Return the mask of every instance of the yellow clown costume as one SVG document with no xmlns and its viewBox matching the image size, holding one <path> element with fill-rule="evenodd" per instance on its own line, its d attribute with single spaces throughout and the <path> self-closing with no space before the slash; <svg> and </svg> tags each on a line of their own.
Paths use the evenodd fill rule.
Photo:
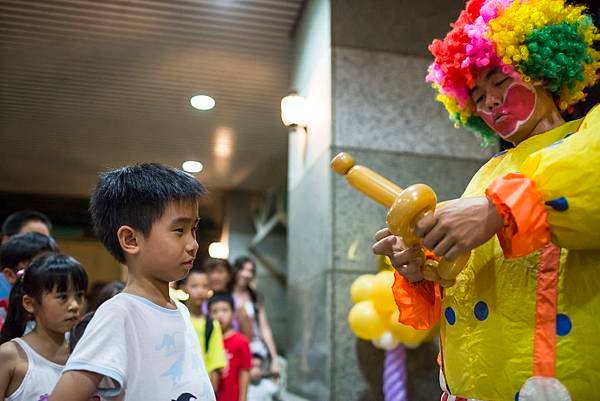
<svg viewBox="0 0 600 401">
<path fill-rule="evenodd" d="M 512 149 L 495 155 L 473 177 L 462 197 L 488 196 L 506 223 L 497 236 L 472 251 L 468 264 L 459 275 L 455 285 L 445 289 L 429 281 L 410 283 L 397 273 L 393 291 L 400 313 L 400 322 L 423 330 L 440 322 L 441 366 L 440 381 L 444 391 L 455 396 L 483 400 L 573 400 L 582 401 L 600 399 L 600 202 L 600 106 L 596 106 L 583 118 L 528 138 Z M 436 58 L 427 77 L 440 92 L 438 99 L 445 104 L 453 120 L 489 138 L 486 126 L 476 115 L 467 91 L 474 85 L 474 71 L 495 64 L 507 74 L 515 74 L 527 81 L 543 82 L 554 95 L 560 108 L 565 109 L 584 98 L 583 89 L 596 83 L 599 57 L 592 47 L 599 34 L 583 8 L 565 5 L 562 0 L 471 0 L 444 41 L 434 41 L 430 49 Z M 570 46 L 576 39 L 581 46 Z M 540 68 L 540 60 L 549 60 Z"/>
</svg>

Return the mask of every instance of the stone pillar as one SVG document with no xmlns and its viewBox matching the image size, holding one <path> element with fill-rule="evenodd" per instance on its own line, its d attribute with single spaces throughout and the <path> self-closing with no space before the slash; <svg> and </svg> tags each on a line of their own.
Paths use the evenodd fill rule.
<svg viewBox="0 0 600 401">
<path fill-rule="evenodd" d="M 370 343 L 357 340 L 350 331 L 346 320 L 351 304 L 349 289 L 352 282 L 358 275 L 377 272 L 377 258 L 370 252 L 374 233 L 385 224 L 385 210 L 349 187 L 343 178 L 332 174 L 328 165 L 331 158 L 340 151 L 350 152 L 359 164 L 367 165 L 403 187 L 421 182 L 432 186 L 441 200 L 459 197 L 472 175 L 495 150 L 481 148 L 478 139 L 465 131 L 454 129 L 441 105 L 434 102 L 435 92 L 423 81 L 431 59 L 426 56 L 426 47 L 433 37 L 441 36 L 458 13 L 462 3 L 448 4 L 442 1 L 392 0 L 315 0 L 308 3 L 296 34 L 297 49 L 293 85 L 319 112 L 312 114 L 307 133 L 296 133 L 301 139 L 290 140 L 290 160 L 304 160 L 289 166 L 288 297 L 293 322 L 290 331 L 290 384 L 293 390 L 314 401 L 366 401 L 381 400 L 383 352 L 376 350 Z M 439 399 L 435 344 L 429 344 L 408 353 L 410 401 Z"/>
<path fill-rule="evenodd" d="M 247 191 L 234 191 L 227 194 L 223 201 L 226 219 L 225 226 L 229 248 L 229 260 L 233 264 L 236 259 L 243 256 L 251 257 L 256 263 L 257 269 L 257 290 L 264 302 L 276 347 L 280 352 L 285 353 L 287 348 L 288 330 L 287 298 L 285 284 L 285 280 L 280 278 L 285 277 L 287 269 L 286 237 L 283 226 L 278 226 L 255 247 L 250 247 L 257 233 L 257 228 L 253 223 L 255 208 L 259 206 L 264 194 Z"/>
</svg>

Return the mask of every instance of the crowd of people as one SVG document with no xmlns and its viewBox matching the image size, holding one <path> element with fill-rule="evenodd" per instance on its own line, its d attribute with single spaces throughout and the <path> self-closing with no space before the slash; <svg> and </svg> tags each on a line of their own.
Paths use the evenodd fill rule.
<svg viewBox="0 0 600 401">
<path fill-rule="evenodd" d="M 240 257 L 232 264 L 224 259 L 195 260 L 196 252 L 197 198 L 205 193 L 201 184 L 183 172 L 155 164 L 144 164 L 111 171 L 102 176 L 91 201 L 92 220 L 98 237 L 117 260 L 128 268 L 128 282 L 108 283 L 92 293 L 88 292 L 88 275 L 84 266 L 73 257 L 62 253 L 51 235 L 52 223 L 44 214 L 33 211 L 19 211 L 8 217 L 2 227 L 0 294 L 0 400 L 139 400 L 142 395 L 153 395 L 143 399 L 242 401 L 272 401 L 280 398 L 278 356 L 263 299 L 254 287 L 257 267 L 252 258 Z M 139 184 L 149 175 L 154 175 L 155 189 L 142 195 Z M 144 197 L 145 204 L 137 209 L 130 201 Z M 120 200 L 110 191 L 120 191 Z"/>
</svg>

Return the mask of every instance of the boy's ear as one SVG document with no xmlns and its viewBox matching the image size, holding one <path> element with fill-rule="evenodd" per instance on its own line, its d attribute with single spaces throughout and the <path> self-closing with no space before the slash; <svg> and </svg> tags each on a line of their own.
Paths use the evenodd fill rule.
<svg viewBox="0 0 600 401">
<path fill-rule="evenodd" d="M 14 285 L 17 279 L 16 273 L 11 269 L 9 268 L 4 268 L 3 267 L 2 272 L 6 280 L 11 286 Z"/>
<path fill-rule="evenodd" d="M 33 314 L 35 309 L 34 299 L 31 296 L 27 295 L 23 295 L 22 302 L 22 304 L 24 308 L 28 313 Z"/>
<path fill-rule="evenodd" d="M 129 226 L 125 225 L 119 228 L 117 232 L 117 237 L 122 250 L 126 254 L 130 255 L 134 255 L 138 253 L 140 248 L 139 249 L 140 242 L 138 238 L 139 234 L 136 230 Z"/>
</svg>

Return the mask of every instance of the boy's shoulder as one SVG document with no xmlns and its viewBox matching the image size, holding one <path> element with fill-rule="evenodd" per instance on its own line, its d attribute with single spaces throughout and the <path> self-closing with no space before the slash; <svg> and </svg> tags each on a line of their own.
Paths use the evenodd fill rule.
<svg viewBox="0 0 600 401">
<path fill-rule="evenodd" d="M 179 302 L 175 301 L 177 309 L 170 309 L 157 305 L 147 298 L 137 295 L 136 295 L 123 292 L 116 295 L 102 304 L 98 309 L 98 311 L 105 309 L 119 309 L 125 312 L 128 312 L 134 309 L 143 309 L 149 311 L 172 313 L 180 312 L 185 316 L 190 316 L 187 307 Z"/>
<path fill-rule="evenodd" d="M 120 293 L 111 298 L 100 305 L 96 311 L 94 316 L 101 314 L 107 313 L 114 314 L 127 313 L 129 304 L 132 302 L 125 294 Z"/>
</svg>

